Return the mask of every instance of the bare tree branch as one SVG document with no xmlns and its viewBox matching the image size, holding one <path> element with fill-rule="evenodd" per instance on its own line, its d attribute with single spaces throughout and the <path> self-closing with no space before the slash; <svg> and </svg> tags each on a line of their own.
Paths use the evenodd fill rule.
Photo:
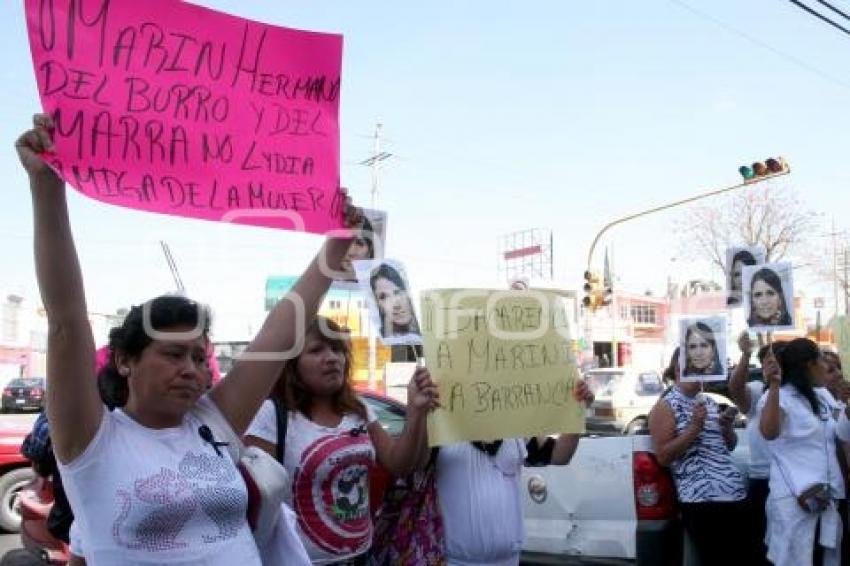
<svg viewBox="0 0 850 566">
<path fill-rule="evenodd" d="M 802 249 L 802 245 L 814 224 L 814 213 L 803 208 L 794 190 L 789 187 L 766 187 L 758 186 L 728 196 L 710 201 L 707 205 L 694 207 L 676 222 L 676 229 L 681 235 L 681 253 L 692 258 L 705 260 L 727 272 L 725 252 L 728 247 L 761 245 L 765 248 L 767 261 L 778 261 L 792 256 Z"/>
</svg>

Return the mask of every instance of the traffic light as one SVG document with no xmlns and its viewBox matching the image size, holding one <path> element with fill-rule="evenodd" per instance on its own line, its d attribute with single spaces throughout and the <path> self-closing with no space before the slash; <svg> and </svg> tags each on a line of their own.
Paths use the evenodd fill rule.
<svg viewBox="0 0 850 566">
<path fill-rule="evenodd" d="M 745 165 L 739 168 L 739 172 L 743 178 L 745 183 L 761 181 L 764 178 L 779 174 L 790 173 L 790 167 L 784 159 L 780 157 L 778 158 L 770 158 L 762 162 L 757 162 L 750 165 Z"/>
<path fill-rule="evenodd" d="M 584 274 L 585 283 L 583 288 L 585 293 L 582 302 L 583 306 L 593 311 L 610 304 L 613 292 L 613 290 L 610 285 L 604 285 L 602 280 L 599 274 L 587 270 Z"/>
</svg>

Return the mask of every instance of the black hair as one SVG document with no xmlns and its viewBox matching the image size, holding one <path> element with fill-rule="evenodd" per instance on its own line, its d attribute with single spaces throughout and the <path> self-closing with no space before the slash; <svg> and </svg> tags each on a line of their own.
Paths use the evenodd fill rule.
<svg viewBox="0 0 850 566">
<path fill-rule="evenodd" d="M 125 406 L 129 396 L 128 378 L 119 373 L 116 359 L 119 354 L 135 360 L 139 359 L 143 352 L 153 341 L 146 328 L 164 332 L 180 327 L 197 328 L 206 339 L 209 333 L 210 315 L 207 307 L 184 297 L 171 295 L 163 295 L 155 298 L 142 305 L 133 306 L 120 326 L 112 328 L 109 333 L 109 346 L 110 354 L 108 362 L 101 370 L 97 377 L 99 391 L 103 401 L 110 409 Z"/>
<path fill-rule="evenodd" d="M 679 363 L 680 348 L 676 347 L 671 357 L 668 366 L 664 370 L 662 374 L 662 378 L 666 381 L 675 382 L 675 370 Z"/>
<path fill-rule="evenodd" d="M 727 305 L 733 306 L 740 304 L 740 296 L 741 288 L 736 287 L 734 276 L 735 264 L 740 262 L 745 265 L 751 266 L 757 264 L 757 260 L 751 252 L 747 250 L 740 250 L 734 254 L 730 263 L 728 277 L 729 275 L 729 295 L 727 298 Z"/>
<path fill-rule="evenodd" d="M 364 216 L 360 232 L 363 233 L 368 233 L 368 235 L 360 238 L 367 244 L 368 252 L 367 259 L 375 259 L 374 240 L 376 237 L 373 226 L 369 219 Z"/>
<path fill-rule="evenodd" d="M 808 400 L 815 415 L 820 417 L 820 404 L 809 376 L 809 363 L 817 361 L 821 354 L 820 350 L 814 342 L 806 338 L 799 338 L 789 341 L 782 350 L 776 355 L 782 370 L 782 384 L 792 384 L 798 392 Z"/>
<path fill-rule="evenodd" d="M 733 268 L 736 262 L 740 262 L 750 266 L 757 264 L 757 260 L 751 252 L 747 250 L 740 250 L 735 253 L 730 264 L 730 268 Z"/>
<path fill-rule="evenodd" d="M 834 364 L 839 371 L 843 371 L 841 359 L 839 355 L 835 352 L 830 350 L 823 350 L 822 352 L 823 356 L 829 360 L 830 362 Z"/>
<path fill-rule="evenodd" d="M 708 373 L 696 371 L 691 368 L 690 359 L 686 352 L 686 367 L 684 373 L 687 375 L 692 375 L 700 373 L 704 373 L 707 375 L 719 375 L 722 369 L 715 337 L 712 329 L 705 322 L 697 322 L 687 327 L 685 338 L 685 344 L 687 349 L 687 344 L 691 335 L 696 333 L 710 344 L 713 350 L 714 354 L 711 366 L 708 369 Z"/>
<path fill-rule="evenodd" d="M 408 291 L 405 283 L 398 271 L 387 263 L 383 263 L 372 271 L 370 278 L 370 285 L 373 295 L 376 293 L 376 284 L 377 280 L 382 278 L 390 281 L 395 284 L 398 288 L 406 292 Z M 386 313 L 381 312 L 380 305 L 378 305 L 380 316 L 381 314 L 381 335 L 385 337 L 393 335 L 392 328 L 388 326 L 389 318 Z M 407 300 L 410 302 L 410 306 L 412 318 L 411 322 L 406 331 L 408 333 L 419 334 L 418 322 L 415 316 L 411 299 L 408 294 Z"/>
<path fill-rule="evenodd" d="M 791 323 L 791 319 L 786 300 L 781 279 L 777 273 L 769 268 L 762 268 L 755 272 L 752 277 L 750 287 L 750 295 L 752 295 L 752 290 L 757 281 L 762 281 L 774 290 L 778 294 L 780 301 L 780 305 L 779 320 L 772 325 L 787 325 Z M 763 325 L 764 321 L 756 320 L 755 309 L 751 299 L 750 306 L 750 313 L 748 319 L 748 326 L 759 326 Z"/>
<path fill-rule="evenodd" d="M 758 350 L 757 357 L 760 363 L 763 364 L 764 363 L 764 359 L 767 355 L 769 350 L 773 350 L 774 355 L 778 358 L 787 343 L 786 341 L 778 341 L 763 346 Z"/>
</svg>

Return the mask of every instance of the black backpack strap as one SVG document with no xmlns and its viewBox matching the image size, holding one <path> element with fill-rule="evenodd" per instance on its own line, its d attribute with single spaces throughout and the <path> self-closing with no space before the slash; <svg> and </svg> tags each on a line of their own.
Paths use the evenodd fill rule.
<svg viewBox="0 0 850 566">
<path fill-rule="evenodd" d="M 425 468 L 436 466 L 437 459 L 439 454 L 440 446 L 431 447 L 428 461 Z"/>
<path fill-rule="evenodd" d="M 276 459 L 282 464 L 284 463 L 285 449 L 285 443 L 287 434 L 288 422 L 288 410 L 285 409 L 277 398 L 271 398 L 275 408 L 277 426 Z"/>
</svg>

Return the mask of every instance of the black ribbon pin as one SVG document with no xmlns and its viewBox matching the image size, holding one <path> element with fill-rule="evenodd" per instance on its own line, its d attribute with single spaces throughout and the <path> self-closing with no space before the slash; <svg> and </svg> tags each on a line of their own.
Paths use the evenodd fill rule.
<svg viewBox="0 0 850 566">
<path fill-rule="evenodd" d="M 224 457 L 219 447 L 228 446 L 229 444 L 228 442 L 224 442 L 218 441 L 214 438 L 212 430 L 205 424 L 198 427 L 198 434 L 204 441 L 212 446 L 219 457 Z"/>
</svg>

